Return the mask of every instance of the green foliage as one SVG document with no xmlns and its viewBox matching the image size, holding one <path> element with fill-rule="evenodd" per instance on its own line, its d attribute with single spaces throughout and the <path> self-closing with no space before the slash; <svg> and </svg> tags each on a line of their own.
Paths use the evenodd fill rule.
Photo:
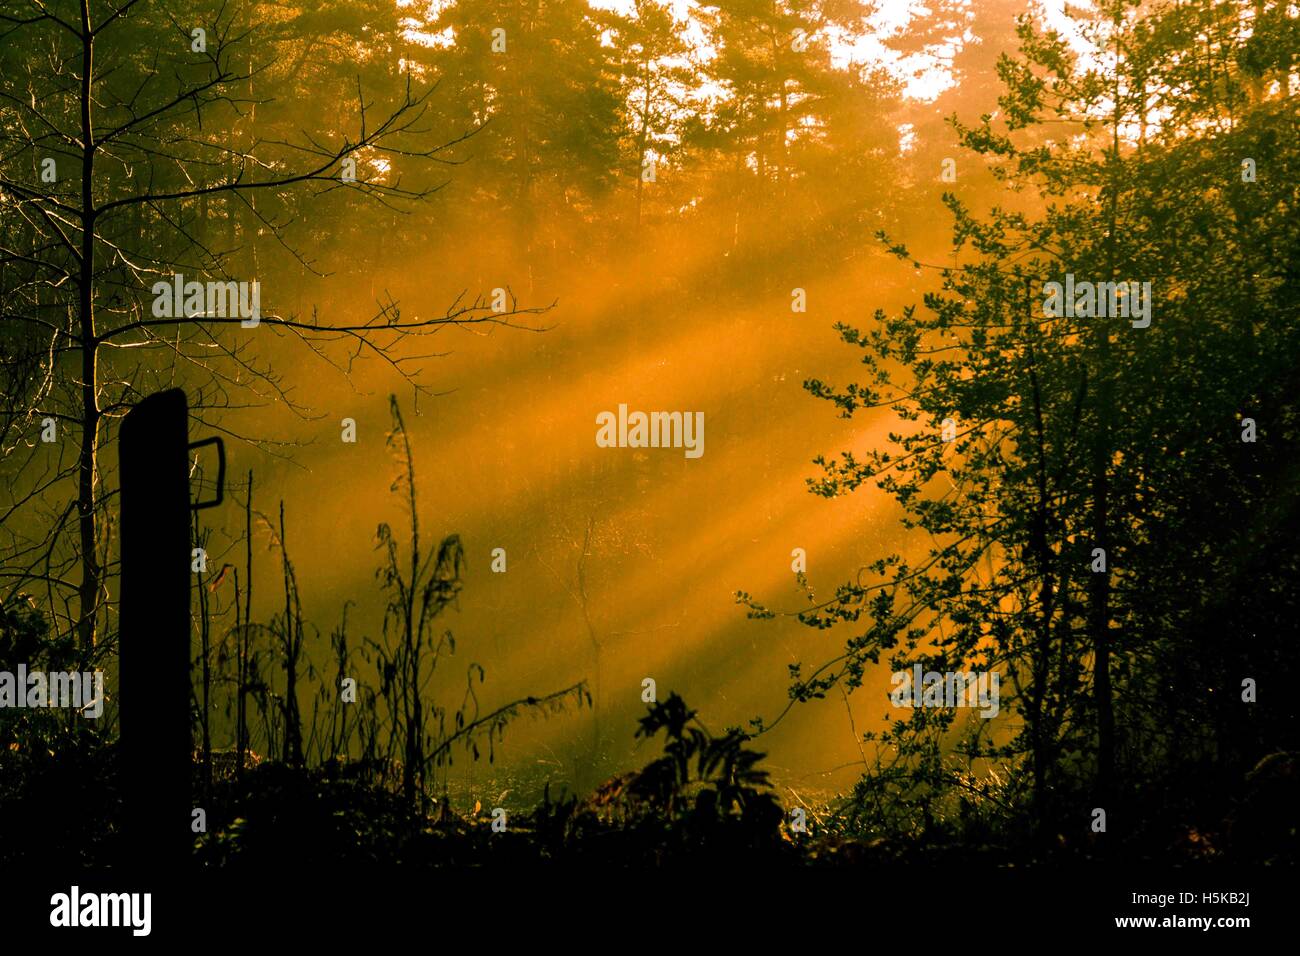
<svg viewBox="0 0 1300 956">
<path fill-rule="evenodd" d="M 50 635 L 49 620 L 29 596 L 19 593 L 7 601 L 0 601 L 0 670 L 14 675 L 19 664 L 25 665 L 27 671 L 55 672 L 76 669 L 80 657 L 72 634 Z M 5 708 L 0 708 L 0 781 L 19 779 L 36 766 L 59 758 L 75 748 L 79 735 L 75 733 L 73 719 L 66 711 L 44 708 Z M 27 688 L 17 684 L 16 693 L 25 695 Z"/>
</svg>

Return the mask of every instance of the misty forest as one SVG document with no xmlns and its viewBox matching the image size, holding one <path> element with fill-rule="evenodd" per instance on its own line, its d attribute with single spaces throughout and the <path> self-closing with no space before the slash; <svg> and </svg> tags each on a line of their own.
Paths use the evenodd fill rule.
<svg viewBox="0 0 1300 956">
<path fill-rule="evenodd" d="M 901 862 L 1296 861 L 1300 791 L 1300 545 L 1300 10 L 1292 0 L 561 0 L 0 0 L 0 863 L 49 856 L 114 868 L 167 845 L 201 867 L 256 865 L 275 858 L 452 866 L 560 861 L 647 865 L 710 859 L 815 866 Z M 150 424 L 165 405 L 180 429 Z"/>
</svg>

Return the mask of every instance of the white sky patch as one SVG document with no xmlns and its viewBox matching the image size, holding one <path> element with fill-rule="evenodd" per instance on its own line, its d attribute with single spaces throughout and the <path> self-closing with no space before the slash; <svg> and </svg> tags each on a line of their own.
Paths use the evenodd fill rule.
<svg viewBox="0 0 1300 956">
<path fill-rule="evenodd" d="M 910 23 L 932 15 L 926 0 L 882 0 L 865 33 L 858 35 L 835 29 L 826 31 L 833 63 L 838 68 L 858 67 L 887 69 L 901 81 L 905 98 L 929 103 L 955 84 L 951 62 L 966 44 L 980 41 L 959 18 L 953 29 L 962 33 L 941 39 L 926 49 L 904 52 L 887 45 L 889 38 L 906 37 Z M 1057 31 L 1078 56 L 1080 69 L 1105 69 L 1113 63 L 1112 55 L 1091 45 L 1077 22 L 1065 12 L 1065 0 L 1037 0 L 1030 10 L 1044 28 Z M 708 63 L 716 55 L 696 14 L 701 4 L 695 0 L 667 0 L 666 5 L 682 27 L 682 35 L 692 49 L 692 58 L 696 64 Z M 708 113 L 718 101 L 725 98 L 725 90 L 707 79 L 692 91 L 696 109 Z M 450 28 L 437 34 L 421 32 L 413 18 L 406 36 L 413 42 L 438 47 L 454 46 L 455 36 Z M 587 0 L 591 8 L 612 11 L 629 17 L 635 13 L 634 0 Z M 912 148 L 913 133 L 900 127 L 900 150 L 905 152 Z M 1095 0 L 1070 0 L 1083 13 L 1095 11 Z M 608 30 L 602 36 L 602 45 L 612 45 L 615 39 Z M 982 0 L 964 0 L 963 8 L 968 11 Z M 414 6 L 414 0 L 399 0 L 401 6 Z M 435 0 L 434 9 L 452 0 Z"/>
<path fill-rule="evenodd" d="M 956 42 L 925 52 L 902 54 L 881 41 L 905 33 L 908 25 L 914 19 L 928 15 L 930 11 L 921 0 L 883 0 L 879 9 L 870 20 L 871 31 L 861 37 L 844 34 L 832 38 L 832 55 L 835 65 L 885 66 L 903 82 L 903 93 L 908 98 L 929 102 L 954 84 L 949 63 L 959 48 Z M 970 42 L 971 36 L 967 30 L 963 42 Z"/>
<path fill-rule="evenodd" d="M 410 42 L 430 47 L 449 48 L 455 44 L 454 30 L 450 27 L 437 33 L 423 32 L 420 27 L 424 25 L 422 19 L 412 16 L 403 19 L 404 26 L 403 37 Z M 432 19 L 453 1 L 451 0 L 435 0 L 429 7 L 429 15 Z M 399 9 L 415 6 L 417 0 L 396 0 Z"/>
<path fill-rule="evenodd" d="M 910 123 L 903 123 L 898 126 L 899 140 L 899 151 L 900 155 L 906 155 L 914 149 L 916 144 L 916 136 L 914 124 Z"/>
</svg>

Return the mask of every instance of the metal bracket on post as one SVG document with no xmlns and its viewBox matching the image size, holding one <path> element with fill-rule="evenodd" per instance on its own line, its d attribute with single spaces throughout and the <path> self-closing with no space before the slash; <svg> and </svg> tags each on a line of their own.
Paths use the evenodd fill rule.
<svg viewBox="0 0 1300 956">
<path fill-rule="evenodd" d="M 217 506 L 223 503 L 226 466 L 226 459 L 223 440 L 219 437 L 212 437 L 191 443 L 187 446 L 190 451 L 209 445 L 216 445 L 218 453 L 218 470 L 216 496 L 215 500 L 208 502 L 195 502 L 191 504 L 191 510 L 200 510 Z"/>
</svg>

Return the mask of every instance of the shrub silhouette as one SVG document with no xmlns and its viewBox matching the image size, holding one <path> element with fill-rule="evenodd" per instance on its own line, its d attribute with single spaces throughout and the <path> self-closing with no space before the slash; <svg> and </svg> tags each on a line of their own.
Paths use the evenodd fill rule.
<svg viewBox="0 0 1300 956">
<path fill-rule="evenodd" d="M 628 797 L 660 815 L 675 842 L 707 848 L 768 848 L 780 844 L 781 805 L 769 788 L 768 772 L 757 767 L 766 754 L 746 748 L 747 735 L 733 729 L 716 738 L 701 726 L 693 724 L 697 712 L 688 709 L 683 699 L 674 693 L 665 702 L 655 702 L 639 722 L 638 737 L 653 738 L 661 731 L 665 734 L 664 755 L 646 765 L 627 787 Z"/>
</svg>

